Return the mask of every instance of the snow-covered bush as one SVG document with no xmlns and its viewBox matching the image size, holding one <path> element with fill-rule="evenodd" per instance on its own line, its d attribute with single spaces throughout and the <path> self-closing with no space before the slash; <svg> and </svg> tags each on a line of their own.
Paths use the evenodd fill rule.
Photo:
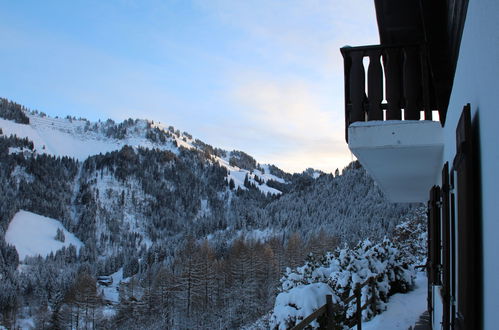
<svg viewBox="0 0 499 330">
<path fill-rule="evenodd" d="M 325 283 L 321 283 L 319 282 L 295 287 L 278 295 L 276 299 L 274 311 L 273 312 L 271 321 L 272 327 L 282 329 L 287 329 L 293 326 L 322 306 L 326 303 L 326 295 L 333 295 L 333 302 L 339 302 L 330 286 Z M 310 325 L 317 327 L 319 324 L 315 321 Z"/>
<path fill-rule="evenodd" d="M 336 249 L 335 253 L 327 253 L 317 260 L 310 255 L 304 266 L 292 270 L 288 268 L 284 276 L 281 280 L 281 293 L 277 296 L 273 313 L 271 317 L 271 326 L 276 329 L 284 329 L 294 325 L 311 313 L 309 304 L 310 298 L 304 299 L 299 293 L 314 294 L 313 285 L 320 284 L 323 291 L 327 291 L 323 285 L 327 285 L 335 303 L 340 305 L 341 315 L 336 315 L 340 321 L 344 321 L 352 317 L 356 310 L 355 301 L 344 307 L 341 302 L 353 294 L 356 287 L 372 277 L 376 277 L 376 307 L 369 306 L 363 312 L 363 318 L 367 319 L 384 310 L 389 295 L 398 292 L 408 292 L 414 284 L 415 272 L 412 264 L 391 241 L 385 239 L 380 243 L 374 244 L 368 240 L 361 242 L 353 248 L 344 247 Z M 363 305 L 373 294 L 371 286 L 364 286 L 361 292 Z M 325 301 L 325 293 L 321 292 L 322 298 L 317 297 L 324 305 Z"/>
<path fill-rule="evenodd" d="M 427 247 L 427 216 L 425 207 L 420 207 L 415 212 L 414 218 L 406 219 L 401 223 L 395 227 L 393 235 L 393 241 L 399 248 L 402 254 L 414 264 L 420 265 L 426 263 Z"/>
</svg>

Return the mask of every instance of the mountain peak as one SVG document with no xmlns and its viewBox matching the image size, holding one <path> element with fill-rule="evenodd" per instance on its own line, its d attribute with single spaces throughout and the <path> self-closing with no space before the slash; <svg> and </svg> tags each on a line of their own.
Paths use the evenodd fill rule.
<svg viewBox="0 0 499 330">
<path fill-rule="evenodd" d="M 247 176 L 249 183 L 264 193 L 280 194 L 280 191 L 267 185 L 267 181 L 285 182 L 283 177 L 275 174 L 283 172 L 279 170 L 273 174 L 269 172 L 277 167 L 273 166 L 266 172 L 253 157 L 242 151 L 237 150 L 229 151 L 214 147 L 170 125 L 166 125 L 154 120 L 130 118 L 118 123 L 111 119 L 103 121 L 92 122 L 84 118 L 79 118 L 68 116 L 64 118 L 51 117 L 42 112 L 32 111 L 14 102 L 0 97 L 0 127 L 5 136 L 14 135 L 20 138 L 26 138 L 34 143 L 34 153 L 42 153 L 62 157 L 66 156 L 82 161 L 91 156 L 119 150 L 126 146 L 147 148 L 168 151 L 178 154 L 180 148 L 193 149 L 205 153 L 206 158 L 228 170 L 227 182 L 233 184 L 236 189 L 248 189 L 248 184 L 243 184 Z"/>
</svg>

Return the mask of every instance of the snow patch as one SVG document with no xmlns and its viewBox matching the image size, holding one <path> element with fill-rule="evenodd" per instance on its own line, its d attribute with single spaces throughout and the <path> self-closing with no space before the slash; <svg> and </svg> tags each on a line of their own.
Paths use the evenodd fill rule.
<svg viewBox="0 0 499 330">
<path fill-rule="evenodd" d="M 10 120 L 0 119 L 0 126 L 5 136 L 14 135 L 20 138 L 27 138 L 34 143 L 36 153 L 44 153 L 55 156 L 68 156 L 82 161 L 90 156 L 110 152 L 121 149 L 125 145 L 137 147 L 155 148 L 177 152 L 178 148 L 175 147 L 169 142 L 161 144 L 155 143 L 144 137 L 146 121 L 138 121 L 137 125 L 125 139 L 117 139 L 109 138 L 100 133 L 92 131 L 85 131 L 84 126 L 89 123 L 85 121 L 46 117 L 42 117 L 38 115 L 27 114 L 30 120 L 30 125 L 16 123 Z M 187 148 L 193 147 L 179 139 L 176 139 L 179 146 L 183 146 Z"/>
<path fill-rule="evenodd" d="M 267 241 L 271 238 L 275 236 L 275 234 L 273 230 L 269 228 L 264 228 L 266 229 L 254 229 L 250 231 L 246 232 L 242 231 L 241 230 L 237 232 L 236 237 L 243 237 L 247 240 L 249 240 L 263 243 Z"/>
<path fill-rule="evenodd" d="M 113 304 L 118 304 L 119 302 L 119 284 L 122 282 L 123 278 L 123 268 L 120 268 L 118 271 L 110 275 L 112 279 L 113 280 L 111 285 L 107 286 L 101 285 L 99 283 L 99 289 L 102 295 L 103 299 L 108 301 Z"/>
<path fill-rule="evenodd" d="M 33 153 L 32 152 L 32 151 L 26 148 L 13 147 L 9 147 L 8 150 L 8 154 L 24 154 L 22 155 L 27 156 Z"/>
<path fill-rule="evenodd" d="M 8 227 L 5 237 L 5 241 L 15 247 L 19 255 L 19 259 L 23 260 L 28 256 L 33 257 L 38 255 L 45 257 L 63 248 L 73 245 L 79 250 L 83 244 L 77 237 L 65 229 L 61 222 L 55 219 L 46 217 L 27 211 L 21 210 L 15 214 Z M 64 243 L 55 239 L 58 228 L 63 231 L 65 238 Z"/>
</svg>

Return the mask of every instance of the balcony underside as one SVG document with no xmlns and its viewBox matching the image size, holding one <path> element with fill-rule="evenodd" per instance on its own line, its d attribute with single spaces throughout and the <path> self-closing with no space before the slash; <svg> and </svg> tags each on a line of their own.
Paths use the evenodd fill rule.
<svg viewBox="0 0 499 330">
<path fill-rule="evenodd" d="M 443 154 L 443 145 L 442 128 L 439 122 L 431 121 L 395 121 L 380 121 L 358 122 L 349 125 L 349 148 L 380 187 L 388 199 L 394 202 L 427 202 L 429 190 L 437 181 L 441 166 Z"/>
</svg>

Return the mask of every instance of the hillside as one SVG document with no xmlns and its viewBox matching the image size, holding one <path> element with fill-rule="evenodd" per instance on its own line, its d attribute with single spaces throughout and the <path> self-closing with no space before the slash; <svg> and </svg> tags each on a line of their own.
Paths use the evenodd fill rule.
<svg viewBox="0 0 499 330">
<path fill-rule="evenodd" d="M 129 119 L 119 124 L 110 120 L 95 123 L 75 118 L 52 118 L 3 99 L 0 103 L 0 194 L 0 269 L 3 281 L 0 285 L 1 324 L 9 325 L 16 318 L 35 318 L 38 325 L 62 324 L 75 326 L 88 325 L 134 327 L 155 327 L 191 328 L 197 326 L 238 327 L 254 320 L 269 311 L 273 305 L 277 283 L 284 268 L 299 266 L 309 252 L 321 253 L 340 244 L 352 244 L 367 237 L 377 242 L 392 232 L 401 219 L 415 214 L 413 206 L 389 204 L 371 179 L 358 163 L 352 163 L 340 173 L 326 174 L 311 170 L 298 174 L 287 173 L 272 165 L 263 165 L 242 151 L 227 151 L 214 147 L 172 127 L 145 120 Z M 70 248 L 63 248 L 45 257 L 26 257 L 9 238 L 9 226 L 16 224 L 16 215 L 22 210 L 41 217 L 56 219 L 67 233 L 72 233 L 83 242 L 78 255 Z M 124 283 L 118 286 L 119 298 L 106 308 L 100 293 L 105 290 L 96 283 L 96 277 L 120 273 Z M 97 319 L 82 318 L 82 310 L 98 313 Z M 91 303 L 80 303 L 78 294 L 85 296 Z M 40 307 L 34 311 L 23 307 L 28 305 Z"/>
<path fill-rule="evenodd" d="M 19 211 L 13 218 L 5 234 L 5 242 L 10 245 L 14 246 L 19 256 L 20 260 L 24 260 L 27 257 L 35 257 L 39 255 L 46 258 L 50 253 L 54 253 L 64 247 L 68 248 L 72 244 L 78 251 L 83 245 L 79 239 L 71 233 L 66 230 L 58 220 L 45 217 L 26 211 Z"/>
</svg>

